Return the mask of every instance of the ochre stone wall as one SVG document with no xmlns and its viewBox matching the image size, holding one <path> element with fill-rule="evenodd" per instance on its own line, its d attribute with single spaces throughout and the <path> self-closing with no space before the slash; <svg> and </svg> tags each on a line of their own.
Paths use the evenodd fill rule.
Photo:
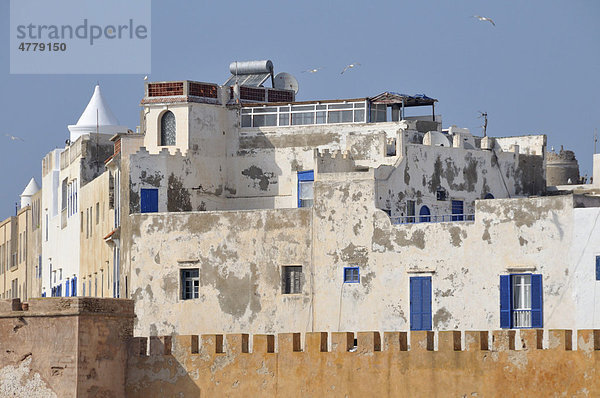
<svg viewBox="0 0 600 398">
<path fill-rule="evenodd" d="M 433 332 L 411 332 L 409 346 L 406 332 L 385 332 L 382 339 L 378 332 L 359 332 L 355 348 L 353 333 L 332 333 L 329 347 L 327 333 L 306 333 L 303 350 L 300 334 L 278 334 L 276 351 L 274 335 L 254 335 L 252 351 L 248 352 L 249 335 L 216 335 L 159 337 L 134 339 L 130 349 L 126 389 L 128 397 L 169 396 L 215 397 L 219 396 L 260 397 L 376 397 L 421 396 L 425 397 L 558 396 L 599 396 L 600 390 L 597 376 L 600 342 L 600 331 L 583 330 L 577 333 L 577 351 L 571 348 L 571 330 L 522 330 L 517 334 L 514 330 L 487 332 L 439 332 L 435 351 Z"/>
<path fill-rule="evenodd" d="M 18 300 L 0 300 L 0 396 L 89 397 L 215 397 L 228 396 L 251 397 L 311 397 L 486 396 L 600 396 L 600 382 L 598 376 L 600 352 L 600 330 L 578 330 L 576 337 L 571 330 L 508 330 L 492 331 L 403 332 L 315 333 L 287 333 L 276 335 L 219 334 L 133 338 L 133 304 L 132 300 L 81 298 L 33 298 L 26 307 Z"/>
<path fill-rule="evenodd" d="M 31 299 L 24 307 L 19 300 L 0 300 L 0 397 L 12 396 L 19 397 L 31 396 L 42 397 L 124 397 L 124 391 L 127 344 L 132 335 L 133 325 L 133 304 L 132 300 L 79 298 L 57 298 Z"/>
</svg>

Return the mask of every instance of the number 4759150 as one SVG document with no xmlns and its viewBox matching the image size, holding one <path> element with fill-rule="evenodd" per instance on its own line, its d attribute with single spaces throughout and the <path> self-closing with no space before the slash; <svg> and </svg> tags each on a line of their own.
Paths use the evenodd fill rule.
<svg viewBox="0 0 600 398">
<path fill-rule="evenodd" d="M 18 49 L 22 51 L 66 51 L 66 43 L 35 43 L 37 42 L 29 43 L 21 42 Z"/>
</svg>

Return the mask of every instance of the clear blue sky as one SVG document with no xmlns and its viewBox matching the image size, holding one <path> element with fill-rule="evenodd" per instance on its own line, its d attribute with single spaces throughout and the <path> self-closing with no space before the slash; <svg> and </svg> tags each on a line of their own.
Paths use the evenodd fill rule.
<svg viewBox="0 0 600 398">
<path fill-rule="evenodd" d="M 548 145 L 575 150 L 582 174 L 591 174 L 594 128 L 600 128 L 600 0 L 459 1 L 271 1 L 253 2 L 181 1 L 152 1 L 152 60 L 150 81 L 186 79 L 222 83 L 228 78 L 228 65 L 232 60 L 272 59 L 276 72 L 286 71 L 296 75 L 300 84 L 299 100 L 372 96 L 384 91 L 426 94 L 439 100 L 435 111 L 443 115 L 444 127 L 454 124 L 480 133 L 478 111 L 487 111 L 489 115 L 488 135 L 502 136 L 538 133 L 548 134 Z M 121 123 L 133 129 L 139 124 L 139 102 L 143 95 L 143 75 L 9 75 L 9 2 L 5 0 L 0 3 L 0 19 L 6 28 L 0 30 L 0 166 L 2 170 L 0 197 L 0 220 L 14 213 L 14 203 L 32 175 L 41 183 L 41 159 L 53 148 L 63 146 L 68 134 L 67 125 L 76 123 L 92 93 L 94 84 L 99 81 L 113 111 Z M 343 75 L 339 73 L 344 65 L 358 61 L 361 66 Z M 475 14 L 492 17 L 497 26 L 471 18 Z M 10 142 L 5 133 L 23 137 L 27 142 Z M 316 74 L 300 73 L 312 67 L 324 67 Z"/>
</svg>

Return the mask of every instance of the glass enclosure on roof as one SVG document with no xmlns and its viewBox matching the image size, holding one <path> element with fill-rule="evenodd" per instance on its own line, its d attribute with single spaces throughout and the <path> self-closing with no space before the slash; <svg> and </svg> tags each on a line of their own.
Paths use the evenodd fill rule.
<svg viewBox="0 0 600 398">
<path fill-rule="evenodd" d="M 339 123 L 363 123 L 367 122 L 366 101 L 355 101 L 357 102 L 312 104 L 302 105 L 268 106 L 252 107 L 244 107 L 241 111 L 241 127 L 285 126 L 298 125 L 332 124 Z"/>
</svg>

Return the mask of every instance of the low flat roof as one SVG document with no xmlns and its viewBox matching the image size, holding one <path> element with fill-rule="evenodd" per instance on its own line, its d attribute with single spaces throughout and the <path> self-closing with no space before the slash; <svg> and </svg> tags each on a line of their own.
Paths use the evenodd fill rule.
<svg viewBox="0 0 600 398">
<path fill-rule="evenodd" d="M 432 105 L 438 100 L 433 98 L 429 97 L 424 94 L 409 95 L 392 92 L 385 92 L 376 96 L 377 97 L 370 98 L 371 102 L 376 104 L 397 105 L 402 105 L 402 103 L 404 107 L 425 106 Z"/>
</svg>

